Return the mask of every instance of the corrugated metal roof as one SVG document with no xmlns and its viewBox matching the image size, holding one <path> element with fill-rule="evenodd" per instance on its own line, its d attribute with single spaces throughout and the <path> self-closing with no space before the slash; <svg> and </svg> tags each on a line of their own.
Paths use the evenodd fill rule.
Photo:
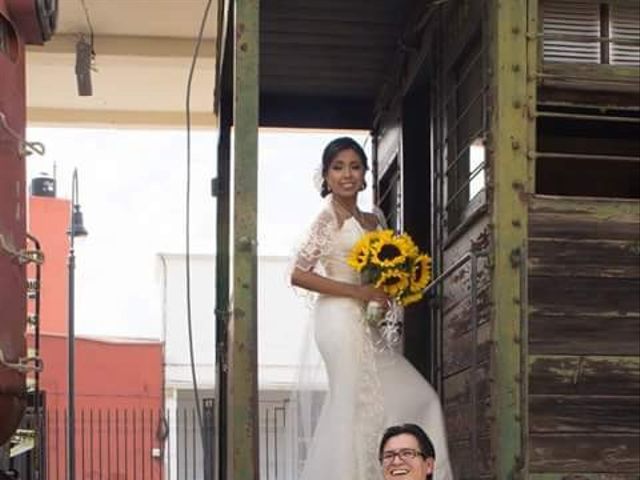
<svg viewBox="0 0 640 480">
<path fill-rule="evenodd" d="M 260 88 L 262 98 L 260 123 L 269 125 L 370 128 L 374 101 L 389 71 L 398 48 L 402 29 L 414 1 L 406 0 L 269 0 L 261 3 Z M 342 125 L 335 124 L 335 119 L 343 118 Z"/>
</svg>

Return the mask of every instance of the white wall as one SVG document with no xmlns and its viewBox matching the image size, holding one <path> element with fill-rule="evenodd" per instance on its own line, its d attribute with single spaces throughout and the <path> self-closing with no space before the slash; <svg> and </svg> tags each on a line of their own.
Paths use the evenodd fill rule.
<svg viewBox="0 0 640 480">
<path fill-rule="evenodd" d="M 192 389 L 188 336 L 186 286 L 186 263 L 183 255 L 173 255 L 159 254 L 158 259 L 159 278 L 161 297 L 162 332 L 165 348 L 165 387 Z M 191 305 L 196 373 L 200 388 L 213 388 L 215 375 L 214 367 L 215 345 L 214 329 L 215 325 L 214 310 L 214 266 L 213 257 L 209 255 L 192 255 L 191 260 Z"/>
<path fill-rule="evenodd" d="M 310 312 L 303 302 L 288 285 L 287 274 L 289 259 L 283 256 L 261 256 L 258 261 L 259 285 L 258 306 L 258 354 L 260 390 L 289 390 L 296 379 L 295 374 L 304 335 L 304 325 Z M 167 387 L 191 389 L 191 381 L 187 327 L 186 291 L 185 276 L 186 263 L 183 255 L 161 255 L 158 259 L 160 290 L 162 294 L 163 339 L 165 343 L 165 383 Z M 198 381 L 201 388 L 213 388 L 215 375 L 214 367 L 215 349 L 215 326 L 214 255 L 192 255 L 191 260 L 191 304 L 195 355 Z"/>
</svg>

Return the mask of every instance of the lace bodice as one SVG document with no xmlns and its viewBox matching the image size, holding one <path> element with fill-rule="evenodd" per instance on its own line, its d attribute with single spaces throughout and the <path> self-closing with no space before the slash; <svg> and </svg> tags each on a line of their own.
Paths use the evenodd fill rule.
<svg viewBox="0 0 640 480">
<path fill-rule="evenodd" d="M 329 199 L 324 208 L 315 219 L 307 233 L 306 237 L 298 249 L 293 260 L 293 268 L 305 271 L 314 271 L 333 279 L 349 283 L 356 284 L 360 282 L 360 275 L 347 264 L 347 258 L 353 246 L 365 232 L 363 226 L 348 212 L 339 210 Z M 384 228 L 384 221 L 382 215 L 378 213 L 374 213 L 377 219 L 378 228 Z"/>
<path fill-rule="evenodd" d="M 354 284 L 360 284 L 360 275 L 351 267 L 347 263 L 347 259 L 353 246 L 358 240 L 364 232 L 363 228 L 357 222 L 354 217 L 350 217 L 343 222 L 342 226 L 338 229 L 327 253 L 320 258 L 319 260 L 327 276 L 332 279 Z"/>
</svg>

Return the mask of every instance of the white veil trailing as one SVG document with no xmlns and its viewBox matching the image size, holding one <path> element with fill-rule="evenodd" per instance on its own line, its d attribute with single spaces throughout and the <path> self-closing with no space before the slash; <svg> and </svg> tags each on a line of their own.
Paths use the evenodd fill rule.
<svg viewBox="0 0 640 480">
<path fill-rule="evenodd" d="M 294 389 L 291 396 L 290 434 L 294 441 L 294 478 L 298 478 L 310 451 L 313 435 L 328 393 L 328 385 L 325 367 L 314 339 L 313 310 L 317 297 L 316 293 L 296 287 L 292 287 L 298 296 L 306 303 L 308 315 L 300 321 L 305 322 L 304 331 Z M 321 210 L 307 230 L 302 240 L 294 251 L 288 271 L 289 280 L 295 268 L 305 271 L 314 271 L 320 274 L 324 273 L 320 258 L 327 256 L 340 225 L 334 210 L 331 206 L 330 197 L 325 199 Z"/>
<path fill-rule="evenodd" d="M 376 460 L 377 444 L 381 435 L 384 412 L 382 401 L 382 391 L 376 367 L 373 335 L 368 325 L 364 324 L 364 308 L 361 317 L 364 335 L 357 343 L 353 344 L 355 364 L 345 367 L 357 369 L 358 375 L 357 384 L 353 386 L 356 392 L 353 402 L 357 407 L 353 425 L 345 427 L 352 428 L 356 439 L 352 460 L 358 473 L 357 478 L 377 479 L 380 474 Z M 314 433 L 318 424 L 323 424 L 323 416 L 328 414 L 325 402 L 328 394 L 327 378 L 323 362 L 315 343 L 314 318 L 311 311 L 315 304 L 316 295 L 306 291 L 300 291 L 310 307 L 310 313 L 305 320 L 307 324 L 300 360 L 296 389 L 292 396 L 292 425 L 294 429 L 296 468 L 300 472 L 308 458 L 313 452 Z M 294 255 L 290 272 L 295 268 L 305 271 L 312 271 L 326 276 L 322 260 L 331 256 L 333 244 L 346 218 L 344 214 L 336 209 L 330 195 Z M 332 439 L 322 438 L 325 444 Z M 312 478 L 323 478 L 315 476 L 311 473 Z"/>
</svg>

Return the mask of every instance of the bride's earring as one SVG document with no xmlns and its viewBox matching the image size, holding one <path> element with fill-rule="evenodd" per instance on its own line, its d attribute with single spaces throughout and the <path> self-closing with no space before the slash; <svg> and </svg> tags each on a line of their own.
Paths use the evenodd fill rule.
<svg viewBox="0 0 640 480">
<path fill-rule="evenodd" d="M 327 182 L 326 179 L 323 179 L 322 184 L 322 191 L 323 195 L 328 195 L 330 192 L 331 194 L 331 188 L 329 187 Z"/>
<path fill-rule="evenodd" d="M 362 184 L 360 188 L 360 191 L 364 191 L 366 189 L 367 185 L 366 181 L 363 180 Z"/>
</svg>

